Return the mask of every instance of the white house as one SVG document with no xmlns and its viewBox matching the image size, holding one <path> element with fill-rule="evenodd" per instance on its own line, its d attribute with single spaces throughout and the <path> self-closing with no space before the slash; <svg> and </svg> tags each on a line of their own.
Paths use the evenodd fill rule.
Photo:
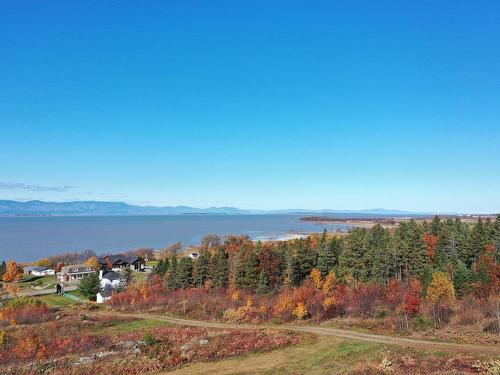
<svg viewBox="0 0 500 375">
<path fill-rule="evenodd" d="M 97 293 L 96 298 L 96 302 L 101 304 L 108 300 L 112 297 L 113 289 L 110 284 L 106 284 L 106 285 L 101 291 Z"/>
<path fill-rule="evenodd" d="M 113 291 L 121 289 L 125 286 L 126 282 L 121 274 L 113 271 L 108 271 L 100 270 L 99 275 L 101 290 L 96 296 L 96 303 L 102 303 L 111 298 Z"/>
<path fill-rule="evenodd" d="M 23 268 L 24 274 L 38 276 L 40 276 L 55 275 L 55 270 L 46 267 L 36 266 L 29 266 Z"/>
<path fill-rule="evenodd" d="M 117 289 L 124 286 L 125 284 L 125 280 L 123 276 L 119 273 L 114 271 L 108 271 L 100 270 L 99 273 L 99 277 L 102 290 L 106 285 L 110 285 L 113 289 Z"/>
</svg>

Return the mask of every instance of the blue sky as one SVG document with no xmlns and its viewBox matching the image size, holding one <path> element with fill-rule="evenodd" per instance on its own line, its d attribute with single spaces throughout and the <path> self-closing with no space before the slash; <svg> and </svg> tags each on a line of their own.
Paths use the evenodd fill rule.
<svg viewBox="0 0 500 375">
<path fill-rule="evenodd" d="M 5 1 L 0 3 L 0 199 L 117 200 L 140 204 L 210 206 L 228 205 L 256 209 L 302 208 L 364 209 L 377 207 L 425 211 L 500 212 L 500 3 L 496 1 L 368 1 L 340 2 L 178 1 L 137 3 L 112 1 Z"/>
</svg>

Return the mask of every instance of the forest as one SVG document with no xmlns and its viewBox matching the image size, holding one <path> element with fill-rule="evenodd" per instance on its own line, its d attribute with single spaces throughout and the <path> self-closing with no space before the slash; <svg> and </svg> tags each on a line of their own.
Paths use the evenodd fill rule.
<svg viewBox="0 0 500 375">
<path fill-rule="evenodd" d="M 350 233 L 343 235 L 324 232 L 301 239 L 273 242 L 251 242 L 247 236 L 229 236 L 223 239 L 215 235 L 206 236 L 198 249 L 199 257 L 194 260 L 186 256 L 180 257 L 175 251 L 159 260 L 148 282 L 114 295 L 110 303 L 115 309 L 158 309 L 205 319 L 219 319 L 236 322 L 290 321 L 311 319 L 319 321 L 342 317 L 379 318 L 377 326 L 402 332 L 427 328 L 440 329 L 451 323 L 475 325 L 468 340 L 480 329 L 486 341 L 498 341 L 500 314 L 499 292 L 500 288 L 500 216 L 495 219 L 479 220 L 472 225 L 464 223 L 459 218 L 443 220 L 436 216 L 429 222 L 418 223 L 413 220 L 401 223 L 393 230 L 376 225 L 372 228 L 354 228 Z"/>
</svg>

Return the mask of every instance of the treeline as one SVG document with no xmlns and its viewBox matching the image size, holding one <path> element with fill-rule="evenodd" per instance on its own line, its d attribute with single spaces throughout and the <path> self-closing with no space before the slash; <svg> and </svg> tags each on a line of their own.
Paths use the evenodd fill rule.
<svg viewBox="0 0 500 375">
<path fill-rule="evenodd" d="M 175 253 L 159 261 L 154 272 L 163 279 L 166 287 L 172 289 L 208 286 L 224 288 L 244 289 L 261 293 L 267 293 L 280 290 L 283 286 L 292 287 L 300 286 L 306 279 L 311 279 L 313 270 L 324 278 L 329 274 L 334 274 L 339 282 L 353 283 L 374 283 L 386 284 L 391 280 L 406 281 L 419 279 L 425 292 L 435 273 L 444 274 L 452 281 L 457 297 L 473 293 L 478 297 L 485 298 L 500 291 L 500 215 L 495 219 L 479 220 L 474 225 L 466 224 L 457 218 L 442 220 L 437 216 L 431 221 L 420 224 L 413 220 L 401 223 L 393 231 L 376 224 L 373 228 L 355 228 L 345 236 L 328 235 L 326 231 L 320 235 L 284 242 L 253 243 L 247 236 L 230 236 L 223 240 L 214 235 L 206 237 L 199 248 L 199 257 L 195 260 L 188 257 L 179 258 Z"/>
<path fill-rule="evenodd" d="M 95 252 L 91 250 L 85 250 L 81 252 L 70 252 L 58 255 L 54 255 L 38 260 L 34 263 L 38 266 L 40 266 L 57 269 L 59 271 L 62 266 L 66 265 L 82 263 L 88 259 L 96 256 Z"/>
</svg>

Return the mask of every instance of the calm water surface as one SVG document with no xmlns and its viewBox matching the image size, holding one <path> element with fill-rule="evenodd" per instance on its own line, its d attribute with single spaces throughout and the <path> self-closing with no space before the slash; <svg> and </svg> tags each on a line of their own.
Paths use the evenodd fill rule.
<svg viewBox="0 0 500 375">
<path fill-rule="evenodd" d="M 145 247 L 160 249 L 180 240 L 185 245 L 198 245 L 205 234 L 215 233 L 221 236 L 229 234 L 247 234 L 253 239 L 278 238 L 289 233 L 304 233 L 319 232 L 326 228 L 330 231 L 339 229 L 343 230 L 348 229 L 348 224 L 329 225 L 300 222 L 300 215 L 179 215 L 175 216 L 123 216 L 81 217 L 0 217 L 0 259 L 15 259 L 19 261 L 29 261 L 51 255 L 70 251 L 93 250 L 97 253 L 115 252 Z"/>
</svg>

